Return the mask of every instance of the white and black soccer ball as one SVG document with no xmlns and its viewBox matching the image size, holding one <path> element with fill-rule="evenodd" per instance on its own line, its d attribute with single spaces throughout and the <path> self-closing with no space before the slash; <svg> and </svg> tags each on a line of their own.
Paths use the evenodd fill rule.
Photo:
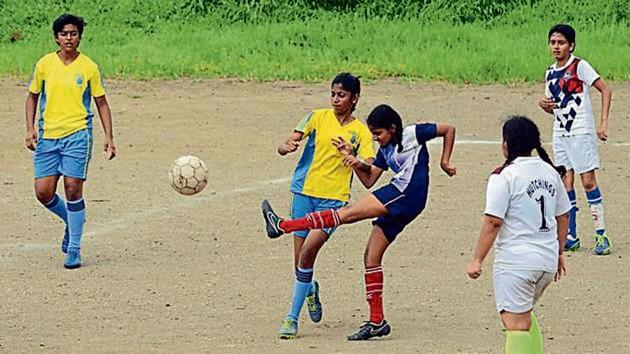
<svg viewBox="0 0 630 354">
<path fill-rule="evenodd" d="M 176 159 L 169 173 L 169 178 L 171 186 L 174 190 L 183 195 L 193 195 L 198 193 L 206 187 L 208 178 L 208 169 L 202 160 L 194 156 L 187 155 Z"/>
</svg>

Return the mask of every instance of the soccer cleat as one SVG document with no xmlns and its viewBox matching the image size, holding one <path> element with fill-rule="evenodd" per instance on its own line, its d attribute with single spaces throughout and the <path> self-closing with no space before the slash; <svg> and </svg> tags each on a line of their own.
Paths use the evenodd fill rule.
<svg viewBox="0 0 630 354">
<path fill-rule="evenodd" d="M 319 286 L 317 281 L 314 281 L 314 288 L 313 292 L 306 297 L 307 306 L 309 314 L 311 320 L 316 323 L 321 321 L 323 314 L 323 308 L 319 298 Z"/>
<path fill-rule="evenodd" d="M 567 251 L 577 251 L 580 247 L 580 239 L 572 235 L 568 234 L 564 246 L 564 250 Z"/>
<path fill-rule="evenodd" d="M 266 226 L 266 231 L 269 238 L 277 238 L 284 234 L 284 232 L 279 226 L 281 220 L 271 207 L 268 201 L 264 200 L 261 205 L 263 216 L 265 220 Z"/>
<path fill-rule="evenodd" d="M 353 341 L 363 340 L 367 340 L 371 338 L 376 337 L 386 336 L 390 334 L 391 328 L 389 324 L 384 320 L 378 325 L 370 322 L 366 322 L 360 327 L 358 331 L 349 336 L 348 335 L 348 340 Z"/>
<path fill-rule="evenodd" d="M 280 330 L 278 332 L 278 338 L 283 339 L 292 339 L 296 337 L 298 329 L 298 322 L 290 318 L 285 318 L 282 323 L 281 326 Z"/>
<path fill-rule="evenodd" d="M 64 236 L 62 241 L 61 248 L 62 253 L 66 254 L 69 242 L 69 230 L 67 226 L 66 227 L 64 232 Z"/>
<path fill-rule="evenodd" d="M 64 263 L 64 267 L 67 269 L 73 269 L 78 268 L 81 266 L 80 255 L 80 250 L 75 248 L 69 248 Z"/>
<path fill-rule="evenodd" d="M 611 253 L 611 247 L 612 247 L 610 239 L 605 234 L 603 235 L 595 234 L 594 237 L 594 241 L 595 247 L 594 245 L 593 253 L 596 255 L 607 255 Z"/>
</svg>

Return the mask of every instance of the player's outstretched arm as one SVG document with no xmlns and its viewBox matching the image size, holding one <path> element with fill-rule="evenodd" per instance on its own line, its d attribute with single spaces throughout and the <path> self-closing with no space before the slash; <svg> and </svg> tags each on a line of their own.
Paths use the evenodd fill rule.
<svg viewBox="0 0 630 354">
<path fill-rule="evenodd" d="M 612 97 L 612 91 L 604 81 L 600 78 L 595 81 L 592 85 L 602 94 L 601 113 L 600 123 L 597 130 L 597 134 L 599 139 L 605 142 L 608 138 L 607 129 L 608 131 L 608 120 Z"/>
<path fill-rule="evenodd" d="M 444 123 L 437 123 L 437 130 L 436 135 L 443 137 L 443 146 L 441 160 L 440 165 L 443 171 L 449 176 L 454 176 L 456 173 L 456 167 L 452 165 L 450 161 L 454 146 L 456 130 L 455 126 L 450 124 Z"/>
<path fill-rule="evenodd" d="M 38 137 L 34 126 L 35 118 L 35 113 L 37 105 L 39 94 L 29 92 L 27 96 L 25 105 L 26 119 L 26 129 L 27 129 L 25 141 L 25 147 L 34 152 Z"/>
<path fill-rule="evenodd" d="M 482 222 L 481 230 L 474 257 L 470 264 L 468 265 L 467 270 L 468 276 L 473 279 L 477 279 L 482 274 L 482 264 L 494 242 L 503 223 L 503 220 L 494 216 L 488 215 L 484 215 Z"/>
<path fill-rule="evenodd" d="M 104 132 L 104 151 L 108 160 L 113 159 L 116 155 L 116 148 L 113 141 L 113 126 L 112 122 L 111 111 L 105 95 L 98 97 L 94 97 L 94 101 L 95 101 L 101 122 Z"/>
<path fill-rule="evenodd" d="M 294 131 L 288 139 L 283 143 L 278 146 L 277 150 L 280 155 L 283 156 L 287 155 L 289 153 L 295 152 L 299 147 L 304 134 L 298 131 Z"/>
</svg>

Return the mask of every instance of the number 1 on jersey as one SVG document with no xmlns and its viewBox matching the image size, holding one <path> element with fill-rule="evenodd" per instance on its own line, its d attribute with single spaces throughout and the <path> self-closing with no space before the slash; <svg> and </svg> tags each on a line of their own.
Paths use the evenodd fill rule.
<svg viewBox="0 0 630 354">
<path fill-rule="evenodd" d="M 540 198 L 534 200 L 540 204 L 540 208 L 542 216 L 542 220 L 541 225 L 539 230 L 542 232 L 546 232 L 550 230 L 549 229 L 546 222 L 545 213 L 545 200 L 543 195 L 541 195 Z"/>
</svg>

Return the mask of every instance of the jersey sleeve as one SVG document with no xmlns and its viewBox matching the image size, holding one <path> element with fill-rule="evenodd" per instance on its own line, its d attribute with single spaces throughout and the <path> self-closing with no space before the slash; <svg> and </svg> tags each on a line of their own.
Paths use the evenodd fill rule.
<svg viewBox="0 0 630 354">
<path fill-rule="evenodd" d="M 363 160 L 375 157 L 373 139 L 371 132 L 366 128 L 360 130 L 359 135 L 358 143 L 359 143 L 358 147 L 357 156 L 363 159 Z"/>
<path fill-rule="evenodd" d="M 304 134 L 304 136 L 307 136 L 313 131 L 314 127 L 314 121 L 313 117 L 314 115 L 312 111 L 307 113 L 305 117 L 301 120 L 295 128 L 294 130 L 298 132 L 300 132 Z"/>
<path fill-rule="evenodd" d="M 558 187 L 558 194 L 556 204 L 555 216 L 559 216 L 565 214 L 570 211 L 572 207 L 569 199 L 563 184 L 561 177 L 558 175 L 556 183 Z"/>
<path fill-rule="evenodd" d="M 105 95 L 105 91 L 103 85 L 102 80 L 99 69 L 97 67 L 89 81 L 90 88 L 90 92 L 93 97 L 100 97 Z"/>
<path fill-rule="evenodd" d="M 43 65 L 42 61 L 39 61 L 34 68 L 31 80 L 29 84 L 28 89 L 31 93 L 35 94 L 39 94 L 43 90 L 44 78 L 44 74 Z"/>
<path fill-rule="evenodd" d="M 416 138 L 419 144 L 422 144 L 429 140 L 434 139 L 437 135 L 437 124 L 433 123 L 421 123 L 415 125 L 415 132 Z"/>
<path fill-rule="evenodd" d="M 589 86 L 593 86 L 592 85 L 600 76 L 592 67 L 587 61 L 581 60 L 577 66 L 577 72 L 578 78 Z"/>
<path fill-rule="evenodd" d="M 376 156 L 375 160 L 372 164 L 372 165 L 381 169 L 385 171 L 387 171 L 389 168 L 385 157 L 381 150 L 379 149 Z"/>
<path fill-rule="evenodd" d="M 500 174 L 494 174 L 489 177 L 486 195 L 486 205 L 484 214 L 503 219 L 505 218 L 509 205 L 510 197 L 510 192 L 508 183 L 505 177 Z"/>
</svg>

